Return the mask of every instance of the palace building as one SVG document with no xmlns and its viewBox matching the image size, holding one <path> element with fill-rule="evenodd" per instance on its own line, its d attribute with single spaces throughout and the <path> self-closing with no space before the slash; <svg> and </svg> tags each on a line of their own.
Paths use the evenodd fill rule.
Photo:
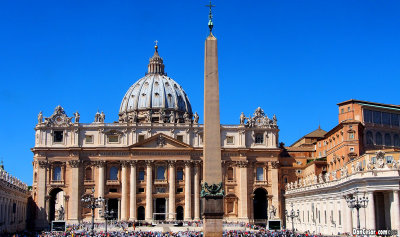
<svg viewBox="0 0 400 237">
<path fill-rule="evenodd" d="M 203 124 L 199 124 L 199 115 L 193 112 L 188 96 L 180 85 L 166 74 L 163 61 L 156 45 L 154 54 L 149 63 L 147 73 L 130 87 L 122 99 L 118 114 L 119 118 L 117 122 L 105 123 L 105 113 L 96 113 L 93 123 L 82 123 L 78 111 L 71 118 L 61 106 L 56 107 L 53 114 L 45 117 L 40 112 L 35 130 L 35 145 L 32 151 L 34 155 L 32 196 L 37 206 L 36 228 L 47 227 L 51 221 L 61 219 L 73 224 L 91 218 L 91 210 L 83 207 L 81 201 L 81 196 L 95 189 L 94 197 L 103 197 L 111 210 L 115 212 L 115 219 L 131 221 L 180 220 L 200 220 L 202 208 L 200 198 L 203 170 Z M 224 198 L 224 219 L 228 221 L 252 221 L 272 219 L 281 220 L 283 211 L 283 182 L 280 172 L 280 154 L 283 150 L 278 146 L 279 131 L 275 114 L 269 118 L 262 108 L 257 108 L 252 116 L 246 117 L 241 113 L 238 125 L 221 125 L 221 151 Z M 95 221 L 104 221 L 99 208 L 95 214 Z"/>
<path fill-rule="evenodd" d="M 301 168 L 297 168 L 286 185 L 285 200 L 285 209 L 298 211 L 298 217 L 293 220 L 289 218 L 286 220 L 289 228 L 292 224 L 300 231 L 308 231 L 330 235 L 335 235 L 339 233 L 348 233 L 353 234 L 353 229 L 357 229 L 359 224 L 361 229 L 384 230 L 395 230 L 400 231 L 400 207 L 399 200 L 400 178 L 400 106 L 356 100 L 349 100 L 338 104 L 339 108 L 339 124 L 327 132 L 319 129 L 305 136 L 291 146 L 286 149 L 292 158 L 303 164 Z M 368 199 L 366 205 L 359 209 L 359 219 L 357 215 L 357 209 L 348 207 L 348 202 L 350 198 Z M 309 159 L 303 156 L 308 151 Z"/>
</svg>

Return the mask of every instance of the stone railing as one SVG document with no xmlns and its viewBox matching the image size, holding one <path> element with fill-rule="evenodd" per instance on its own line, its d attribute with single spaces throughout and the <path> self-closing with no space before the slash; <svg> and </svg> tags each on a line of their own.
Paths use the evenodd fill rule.
<svg viewBox="0 0 400 237">
<path fill-rule="evenodd" d="M 375 154 L 375 159 L 368 159 L 367 155 L 363 155 L 354 160 L 347 162 L 344 166 L 339 169 L 332 172 L 328 172 L 324 175 L 320 174 L 318 176 L 314 175 L 311 175 L 297 181 L 286 184 L 286 194 L 295 193 L 314 189 L 318 188 L 334 186 L 338 184 L 342 183 L 354 177 L 355 178 L 359 176 L 364 177 L 368 176 L 368 174 L 375 175 L 379 173 L 383 174 L 393 173 L 394 170 L 399 176 L 400 166 L 400 160 L 394 160 L 393 157 L 390 161 L 385 156 L 385 152 L 381 151 L 377 151 Z"/>
<path fill-rule="evenodd" d="M 27 192 L 28 190 L 28 185 L 24 183 L 20 180 L 18 178 L 14 177 L 10 174 L 7 172 L 3 170 L 0 170 L 0 182 L 2 182 L 6 185 L 13 188 L 17 189 L 21 191 Z"/>
</svg>

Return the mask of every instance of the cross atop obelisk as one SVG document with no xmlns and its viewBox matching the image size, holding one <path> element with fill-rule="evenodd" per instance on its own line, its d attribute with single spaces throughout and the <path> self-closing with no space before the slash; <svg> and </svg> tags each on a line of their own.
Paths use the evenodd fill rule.
<svg viewBox="0 0 400 237">
<path fill-rule="evenodd" d="M 203 205 L 203 213 L 204 221 L 203 232 L 205 237 L 222 236 L 223 201 L 224 192 L 222 180 L 221 157 L 220 121 L 219 100 L 218 64 L 217 45 L 217 40 L 211 33 L 213 25 L 211 8 L 213 7 L 210 0 L 209 8 L 210 6 L 209 23 L 210 33 L 205 42 L 205 58 L 204 81 L 204 135 L 203 158 L 204 163 L 203 168 L 203 182 L 201 194 Z"/>
</svg>

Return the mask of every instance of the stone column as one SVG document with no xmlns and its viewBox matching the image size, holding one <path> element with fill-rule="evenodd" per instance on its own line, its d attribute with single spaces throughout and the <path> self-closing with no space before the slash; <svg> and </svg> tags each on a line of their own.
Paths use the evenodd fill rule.
<svg viewBox="0 0 400 237">
<path fill-rule="evenodd" d="M 121 218 L 121 198 L 118 198 L 118 219 L 120 222 Z"/>
<path fill-rule="evenodd" d="M 70 192 L 71 190 L 70 197 L 71 204 L 70 207 L 70 217 L 69 221 L 72 223 L 78 223 L 80 218 L 80 201 L 81 197 L 80 192 L 80 168 L 81 161 L 79 160 L 71 160 L 68 162 L 70 166 L 72 171 L 71 174 L 71 185 Z"/>
<path fill-rule="evenodd" d="M 196 162 L 195 164 L 195 168 L 194 173 L 195 171 L 194 178 L 194 219 L 196 220 L 200 220 L 200 162 Z"/>
<path fill-rule="evenodd" d="M 146 201 L 145 216 L 145 220 L 148 221 L 152 221 L 153 206 L 152 193 L 152 166 L 153 162 L 151 161 L 146 161 L 147 168 L 146 171 Z"/>
<path fill-rule="evenodd" d="M 248 163 L 243 161 L 238 163 L 238 166 L 240 170 L 239 173 L 240 177 L 239 178 L 239 205 L 238 209 L 239 213 L 239 218 L 245 221 L 249 220 L 248 219 L 248 201 L 249 197 L 248 192 Z"/>
<path fill-rule="evenodd" d="M 175 220 L 176 218 L 176 216 L 172 213 L 175 213 L 175 204 L 176 200 L 175 196 L 176 192 L 175 184 L 176 180 L 175 169 L 175 161 L 169 161 L 168 166 L 169 164 L 169 197 L 168 202 L 169 200 L 168 207 L 168 211 L 170 214 L 168 215 L 168 219 L 171 220 Z"/>
<path fill-rule="evenodd" d="M 125 221 L 126 220 L 128 219 L 127 210 L 127 202 L 128 198 L 127 185 L 127 170 L 128 162 L 124 161 L 120 164 L 122 165 L 121 178 L 121 220 Z"/>
<path fill-rule="evenodd" d="M 130 175 L 130 217 L 130 221 L 134 221 L 137 219 L 136 210 L 136 169 L 136 161 L 131 161 L 133 162 L 130 162 L 131 167 L 130 165 L 131 170 Z"/>
<path fill-rule="evenodd" d="M 351 208 L 348 207 L 345 197 L 341 199 L 342 205 L 342 224 L 343 228 L 342 232 L 345 233 L 349 233 L 351 236 L 352 232 L 352 213 Z"/>
<path fill-rule="evenodd" d="M 191 162 L 186 160 L 185 165 L 185 203 L 184 216 L 184 220 L 190 220 L 192 219 L 191 212 Z"/>
<path fill-rule="evenodd" d="M 276 214 L 275 216 L 279 217 L 281 216 L 281 212 L 279 202 L 279 179 L 278 181 L 279 175 L 279 168 L 280 166 L 279 161 L 274 161 L 272 162 L 271 163 L 272 168 L 271 173 L 271 180 L 268 180 L 269 183 L 271 183 L 272 197 L 272 205 L 276 207 Z"/>
<path fill-rule="evenodd" d="M 393 196 L 393 200 L 391 204 L 392 221 L 392 227 L 393 231 L 395 228 L 400 234 L 400 213 L 399 194 L 399 190 L 394 190 L 392 194 Z"/>
<path fill-rule="evenodd" d="M 47 176 L 48 162 L 46 161 L 38 161 L 38 170 L 37 191 L 37 206 L 38 208 L 37 219 L 35 219 L 35 226 L 39 228 L 44 228 L 48 227 L 46 208 L 46 190 Z M 6 213 L 7 207 L 6 208 L 6 203 L 4 203 L 4 217 L 8 219 L 8 213 Z"/>
<path fill-rule="evenodd" d="M 375 213 L 374 196 L 373 191 L 368 191 L 368 205 L 366 209 L 366 217 L 365 215 L 367 222 L 367 226 L 365 226 L 369 229 L 376 229 Z M 360 214 L 360 218 L 361 220 L 361 216 Z"/>
<path fill-rule="evenodd" d="M 98 181 L 97 196 L 100 197 L 104 197 L 105 181 L 105 168 L 106 162 L 104 161 L 96 161 L 95 164 L 98 169 Z M 97 219 L 99 220 L 103 219 L 100 214 L 101 207 L 96 210 L 97 215 Z"/>
</svg>

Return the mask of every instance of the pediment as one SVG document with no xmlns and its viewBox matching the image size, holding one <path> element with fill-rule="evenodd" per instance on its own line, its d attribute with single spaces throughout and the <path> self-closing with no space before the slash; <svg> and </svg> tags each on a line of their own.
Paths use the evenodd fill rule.
<svg viewBox="0 0 400 237">
<path fill-rule="evenodd" d="M 173 149 L 186 148 L 191 148 L 191 146 L 175 139 L 162 133 L 160 133 L 152 136 L 153 137 L 148 138 L 141 142 L 135 144 L 131 146 L 133 147 L 152 148 L 154 148 Z"/>
</svg>

